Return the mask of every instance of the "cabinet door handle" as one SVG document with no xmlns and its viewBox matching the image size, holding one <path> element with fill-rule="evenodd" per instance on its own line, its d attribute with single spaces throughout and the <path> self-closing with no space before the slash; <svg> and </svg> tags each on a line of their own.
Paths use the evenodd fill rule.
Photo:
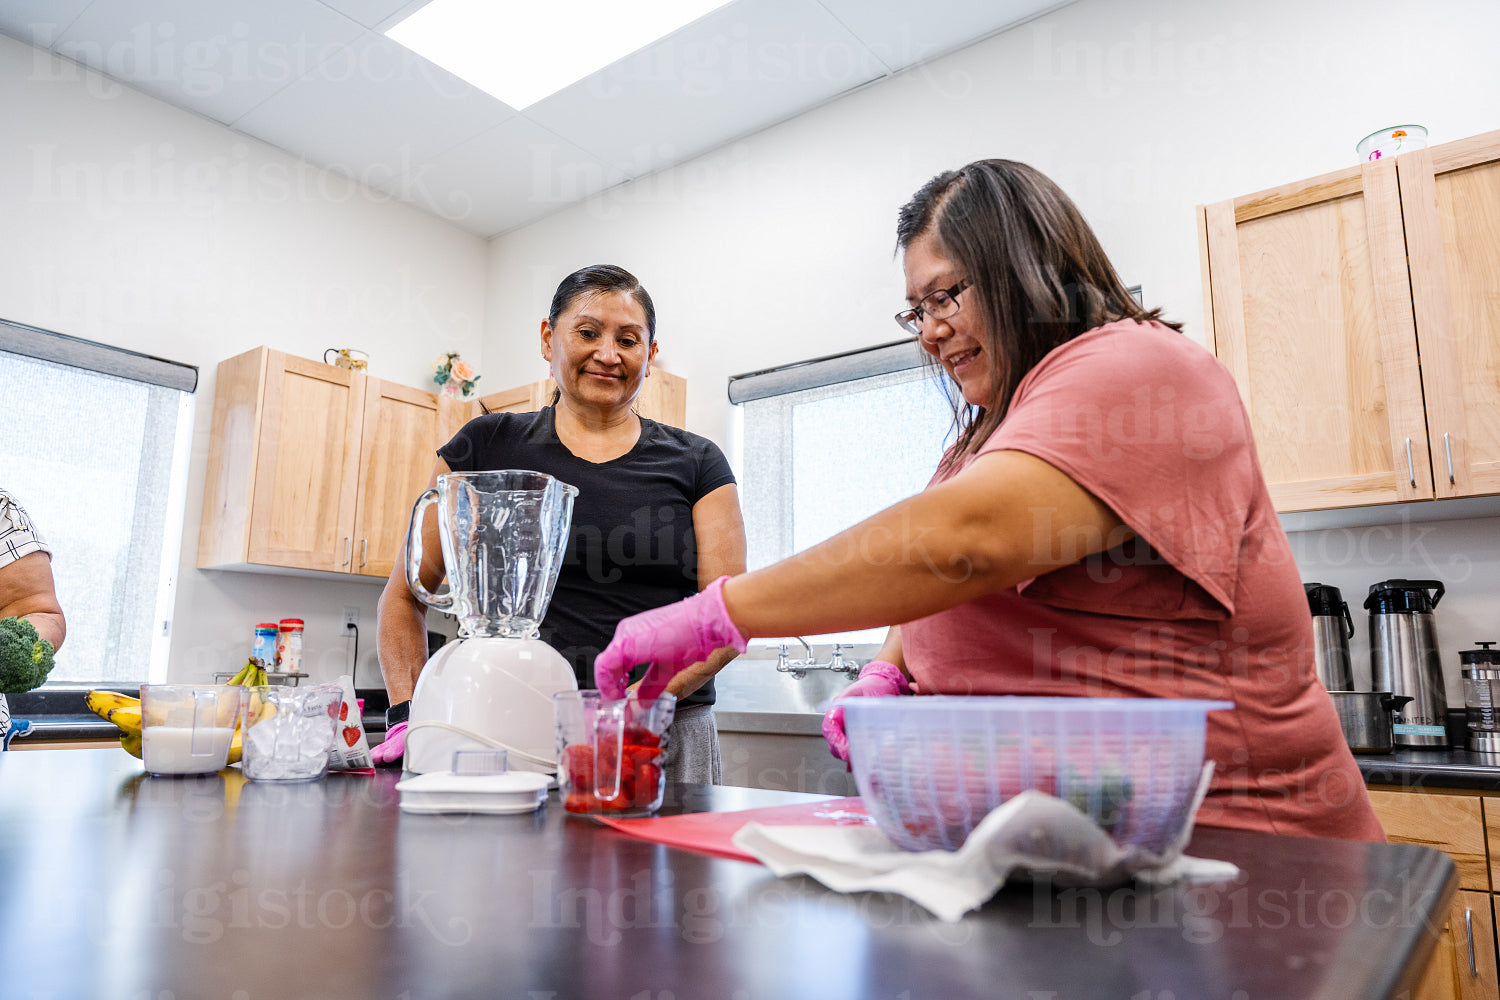
<svg viewBox="0 0 1500 1000">
<path fill-rule="evenodd" d="M 1443 436 L 1447 463 L 1448 479 L 1450 485 L 1454 484 L 1455 480 L 1451 450 L 1450 434 L 1446 431 Z"/>
<path fill-rule="evenodd" d="M 341 565 L 348 566 L 352 555 L 352 539 L 349 535 L 343 538 L 345 551 Z"/>
<path fill-rule="evenodd" d="M 363 568 L 366 564 L 368 552 L 368 538 L 364 538 L 361 540 L 362 544 L 362 550 L 361 559 L 358 567 Z"/>
<path fill-rule="evenodd" d="M 1471 976 L 1476 976 L 1477 974 L 1474 939 L 1472 920 L 1472 908 L 1466 908 L 1465 913 L 1465 921 L 1468 949 L 1469 967 Z"/>
<path fill-rule="evenodd" d="M 1416 487 L 1412 450 L 1411 437 L 1406 437 L 1405 442 L 1406 456 L 1408 467 L 1410 485 L 1414 488 Z"/>
</svg>

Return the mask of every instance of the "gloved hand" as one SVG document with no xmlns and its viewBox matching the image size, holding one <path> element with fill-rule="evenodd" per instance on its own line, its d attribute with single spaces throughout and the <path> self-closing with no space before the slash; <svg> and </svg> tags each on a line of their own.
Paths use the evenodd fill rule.
<svg viewBox="0 0 1500 1000">
<path fill-rule="evenodd" d="M 881 697 L 913 694 L 908 681 L 899 668 L 888 662 L 875 660 L 868 663 L 861 669 L 858 680 L 837 696 L 836 700 L 853 697 Z M 844 706 L 835 706 L 826 713 L 822 723 L 822 731 L 829 746 L 831 754 L 849 766 L 850 762 L 848 738 L 845 731 Z"/>
<path fill-rule="evenodd" d="M 408 722 L 401 722 L 387 730 L 385 741 L 370 750 L 374 763 L 378 766 L 392 766 L 401 764 L 405 749 L 405 736 L 408 726 Z"/>
<path fill-rule="evenodd" d="M 718 649 L 728 647 L 743 653 L 748 641 L 729 617 L 722 596 L 726 576 L 716 580 L 700 593 L 673 604 L 654 609 L 623 619 L 617 626 L 614 637 L 595 662 L 595 684 L 607 700 L 623 697 L 630 670 L 636 664 L 646 662 L 652 664 L 637 690 L 640 701 L 655 699 L 674 676 L 687 666 L 705 660 Z"/>
</svg>

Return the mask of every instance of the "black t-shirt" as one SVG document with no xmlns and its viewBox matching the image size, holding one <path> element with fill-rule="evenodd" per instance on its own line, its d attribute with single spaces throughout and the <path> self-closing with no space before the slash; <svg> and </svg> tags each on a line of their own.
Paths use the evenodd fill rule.
<svg viewBox="0 0 1500 1000">
<path fill-rule="evenodd" d="M 720 449 L 706 438 L 644 418 L 638 443 L 622 457 L 596 464 L 576 457 L 561 443 L 555 431 L 553 407 L 534 412 L 488 414 L 470 421 L 437 453 L 454 472 L 523 469 L 545 473 L 579 489 L 573 508 L 570 536 L 554 592 L 539 635 L 571 663 L 581 687 L 593 688 L 593 661 L 612 638 L 616 624 L 623 618 L 698 593 L 697 552 L 691 510 L 699 499 L 736 479 Z M 712 681 L 681 701 L 682 706 L 714 703 Z"/>
</svg>

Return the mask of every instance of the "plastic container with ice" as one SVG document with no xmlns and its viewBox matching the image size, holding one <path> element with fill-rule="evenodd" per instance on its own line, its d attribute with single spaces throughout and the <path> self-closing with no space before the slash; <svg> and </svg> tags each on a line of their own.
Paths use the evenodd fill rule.
<svg viewBox="0 0 1500 1000">
<path fill-rule="evenodd" d="M 243 745 L 243 771 L 250 779 L 294 781 L 316 779 L 326 772 L 337 728 L 337 714 L 343 698 L 342 688 L 334 683 L 303 687 L 263 686 L 250 688 L 245 715 Z"/>
</svg>

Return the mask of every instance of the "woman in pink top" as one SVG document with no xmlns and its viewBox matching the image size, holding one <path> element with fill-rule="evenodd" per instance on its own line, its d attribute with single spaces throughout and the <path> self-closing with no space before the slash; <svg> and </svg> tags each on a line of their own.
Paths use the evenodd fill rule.
<svg viewBox="0 0 1500 1000">
<path fill-rule="evenodd" d="M 953 379 L 963 398 L 958 435 L 926 490 L 811 549 L 763 570 L 728 579 L 683 602 L 623 620 L 595 669 L 608 693 L 633 663 L 654 662 L 653 687 L 724 645 L 743 649 L 747 637 L 821 633 L 897 623 L 879 655 L 844 696 L 946 693 L 1225 699 L 1237 708 L 1210 714 L 1207 751 L 1217 768 L 1199 823 L 1291 835 L 1384 840 L 1327 694 L 1315 677 L 1311 620 L 1297 568 L 1266 491 L 1245 411 L 1230 375 L 1210 353 L 1134 302 L 1076 207 L 1050 180 L 1023 164 L 989 159 L 934 177 L 901 211 L 898 223 L 909 307 L 896 316 Z M 835 753 L 847 760 L 840 709 L 824 725 Z"/>
</svg>

